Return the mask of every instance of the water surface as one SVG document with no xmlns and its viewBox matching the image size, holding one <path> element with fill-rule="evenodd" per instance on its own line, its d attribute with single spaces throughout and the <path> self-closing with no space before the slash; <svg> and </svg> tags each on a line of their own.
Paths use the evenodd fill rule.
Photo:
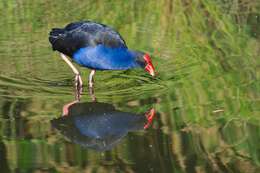
<svg viewBox="0 0 260 173">
<path fill-rule="evenodd" d="M 258 1 L 216 1 L 200 0 L 192 2 L 163 0 L 153 1 L 83 1 L 16 1 L 5 0 L 0 3 L 0 58 L 0 104 L 1 108 L 0 121 L 0 172 L 157 172 L 260 172 L 260 113 L 259 52 L 259 13 L 260 9 Z M 48 33 L 52 27 L 62 27 L 71 22 L 85 19 L 92 20 L 110 25 L 119 31 L 130 48 L 151 53 L 158 75 L 156 79 L 152 78 L 142 70 L 96 72 L 95 78 L 95 92 L 98 102 L 111 105 L 116 110 L 144 118 L 147 111 L 154 109 L 156 114 L 149 128 L 130 131 L 120 136 L 120 140 L 108 150 L 98 151 L 71 140 L 52 125 L 53 120 L 61 118 L 63 106 L 73 101 L 73 74 L 67 65 L 62 61 L 57 52 L 53 52 L 48 41 Z M 90 103 L 91 98 L 85 88 L 81 103 Z M 78 67 L 82 73 L 85 86 L 87 83 L 87 77 L 89 70 Z"/>
</svg>

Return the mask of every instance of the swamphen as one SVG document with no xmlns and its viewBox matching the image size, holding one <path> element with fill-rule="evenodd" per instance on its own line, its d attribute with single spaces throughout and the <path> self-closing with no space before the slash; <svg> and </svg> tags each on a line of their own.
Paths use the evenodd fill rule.
<svg viewBox="0 0 260 173">
<path fill-rule="evenodd" d="M 115 109 L 113 105 L 105 103 L 92 102 L 80 103 L 74 101 L 63 106 L 63 116 L 59 118 L 51 120 L 51 123 L 54 128 L 59 130 L 63 135 L 71 141 L 85 147 L 91 148 L 100 151 L 104 151 L 112 149 L 115 145 L 119 143 L 123 137 L 127 135 L 128 132 L 141 130 L 146 129 L 150 126 L 155 116 L 155 110 L 153 109 L 149 110 L 145 115 L 145 116 L 127 112 L 123 112 Z"/>
<path fill-rule="evenodd" d="M 120 34 L 110 27 L 103 24 L 90 21 L 81 21 L 79 22 L 71 23 L 63 28 L 53 28 L 49 34 L 49 40 L 52 46 L 53 50 L 57 50 L 60 54 L 62 58 L 71 68 L 75 74 L 75 80 L 76 94 L 78 100 L 82 91 L 82 80 L 78 70 L 75 68 L 67 56 L 80 65 L 91 69 L 89 77 L 89 89 L 92 89 L 93 85 L 93 77 L 96 70 L 125 70 L 134 68 L 139 67 L 143 68 L 153 76 L 155 75 L 155 71 L 150 56 L 146 53 L 139 51 L 130 50 L 123 39 Z"/>
</svg>

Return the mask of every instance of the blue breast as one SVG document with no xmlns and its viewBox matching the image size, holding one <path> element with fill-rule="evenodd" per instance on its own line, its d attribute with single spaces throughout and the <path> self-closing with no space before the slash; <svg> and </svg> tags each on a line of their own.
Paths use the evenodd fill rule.
<svg viewBox="0 0 260 173">
<path fill-rule="evenodd" d="M 139 65 L 136 61 L 136 54 L 126 48 L 112 48 L 106 47 L 102 45 L 97 45 L 99 46 L 81 48 L 73 54 L 73 57 L 74 61 L 83 66 L 86 67 L 93 69 L 102 70 L 124 70 L 139 67 Z"/>
</svg>

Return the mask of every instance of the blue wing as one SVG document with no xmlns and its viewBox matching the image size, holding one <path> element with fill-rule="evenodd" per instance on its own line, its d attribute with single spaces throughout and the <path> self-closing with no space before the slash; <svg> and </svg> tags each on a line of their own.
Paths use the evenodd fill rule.
<svg viewBox="0 0 260 173">
<path fill-rule="evenodd" d="M 65 28 L 53 28 L 49 35 L 49 40 L 52 45 L 53 50 L 57 50 L 71 57 L 72 57 L 73 53 L 74 53 L 81 48 L 86 47 L 93 47 L 101 44 L 102 45 L 106 47 L 113 48 L 127 48 L 125 41 L 123 39 L 120 34 L 110 27 L 102 24 L 89 21 L 85 21 L 81 22 L 77 22 L 68 24 Z"/>
</svg>

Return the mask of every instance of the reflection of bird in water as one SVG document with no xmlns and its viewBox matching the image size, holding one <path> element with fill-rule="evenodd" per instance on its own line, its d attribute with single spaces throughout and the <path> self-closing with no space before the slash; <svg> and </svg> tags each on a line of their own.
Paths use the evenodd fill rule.
<svg viewBox="0 0 260 173">
<path fill-rule="evenodd" d="M 135 131 L 145 129 L 149 127 L 155 115 L 155 111 L 156 110 L 152 109 L 145 114 L 145 116 L 116 110 L 112 105 L 104 103 L 90 102 L 92 103 L 81 103 L 71 102 L 73 103 L 66 104 L 63 108 L 63 116 L 57 119 L 52 120 L 51 122 L 54 128 L 58 129 L 63 135 L 73 142 L 89 148 L 91 148 L 99 151 L 103 151 L 112 149 L 127 133 L 131 131 Z"/>
<path fill-rule="evenodd" d="M 89 90 L 91 91 L 93 88 L 94 82 L 93 78 L 96 70 L 125 70 L 135 68 L 142 68 L 146 70 L 150 75 L 155 76 L 155 71 L 150 56 L 146 53 L 140 51 L 136 51 L 128 49 L 125 42 L 118 32 L 110 27 L 99 23 L 88 21 L 83 22 L 76 22 L 68 24 L 65 28 L 53 28 L 49 35 L 49 40 L 52 46 L 53 50 L 59 51 L 63 60 L 68 64 L 73 71 L 75 75 L 76 98 L 79 100 L 82 92 L 82 85 L 83 83 L 80 75 L 78 71 L 67 57 L 70 57 L 73 61 L 82 66 L 91 69 L 89 77 Z"/>
</svg>

